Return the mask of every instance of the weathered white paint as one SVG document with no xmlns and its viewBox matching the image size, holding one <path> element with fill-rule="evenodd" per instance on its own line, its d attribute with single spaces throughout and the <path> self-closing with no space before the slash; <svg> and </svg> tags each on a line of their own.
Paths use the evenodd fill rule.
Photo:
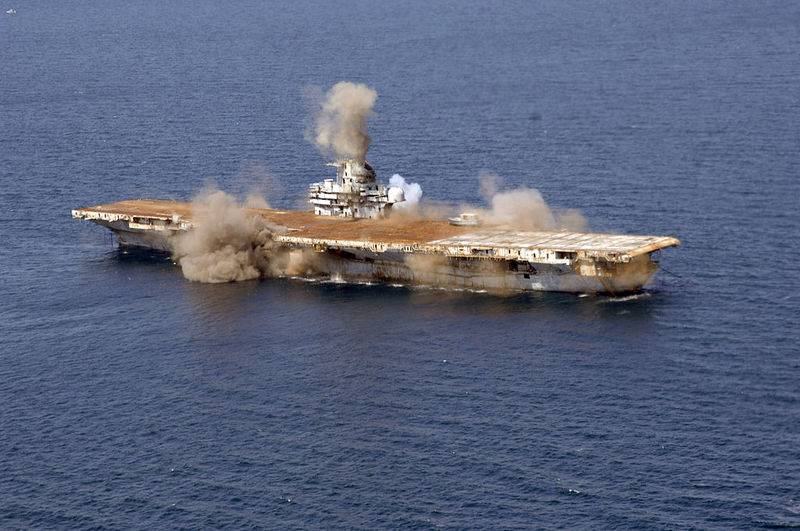
<svg viewBox="0 0 800 531">
<path fill-rule="evenodd" d="M 309 202 L 313 205 L 315 215 L 356 218 L 380 218 L 385 212 L 398 198 L 396 194 L 390 199 L 387 189 L 377 182 L 375 172 L 369 164 L 353 160 L 341 160 L 328 165 L 337 168 L 337 179 L 328 179 L 309 185 Z"/>
</svg>

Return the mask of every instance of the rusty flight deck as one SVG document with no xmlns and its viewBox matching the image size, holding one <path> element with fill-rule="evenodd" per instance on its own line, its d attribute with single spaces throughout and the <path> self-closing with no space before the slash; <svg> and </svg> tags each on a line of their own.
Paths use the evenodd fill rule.
<svg viewBox="0 0 800 531">
<path fill-rule="evenodd" d="M 285 232 L 276 235 L 275 239 L 289 245 L 363 248 L 378 251 L 397 250 L 407 252 L 440 253 L 455 256 L 507 259 L 568 258 L 598 258 L 615 262 L 626 262 L 637 256 L 679 245 L 681 241 L 672 237 L 571 232 L 563 231 L 523 231 L 485 225 L 479 226 L 455 226 L 445 220 L 423 219 L 401 216 L 383 219 L 351 219 L 317 216 L 311 211 L 260 209 L 248 209 L 251 214 L 260 216 L 270 223 L 285 228 Z M 131 228 L 172 231 L 189 230 L 194 226 L 192 203 L 178 201 L 137 199 L 72 210 L 73 218 L 108 222 L 125 221 Z"/>
</svg>

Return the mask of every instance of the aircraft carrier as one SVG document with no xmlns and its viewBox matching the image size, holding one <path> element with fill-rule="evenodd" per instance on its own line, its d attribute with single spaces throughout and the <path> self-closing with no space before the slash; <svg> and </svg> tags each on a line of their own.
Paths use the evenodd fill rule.
<svg viewBox="0 0 800 531">
<path fill-rule="evenodd" d="M 554 291 L 584 293 L 623 293 L 641 290 L 659 268 L 654 253 L 681 243 L 674 237 L 551 231 L 522 231 L 482 222 L 473 214 L 451 219 L 422 219 L 412 216 L 394 214 L 405 200 L 402 188 L 379 185 L 374 170 L 364 161 L 342 160 L 331 164 L 338 169 L 336 177 L 309 186 L 309 201 L 314 210 L 296 211 L 248 208 L 247 215 L 259 216 L 276 228 L 272 253 L 313 253 L 314 273 L 348 281 L 375 281 L 494 291 Z M 135 246 L 173 253 L 175 240 L 197 226 L 192 203 L 161 200 L 136 199 L 72 210 L 73 218 L 91 221 L 114 231 L 120 246 Z"/>
</svg>

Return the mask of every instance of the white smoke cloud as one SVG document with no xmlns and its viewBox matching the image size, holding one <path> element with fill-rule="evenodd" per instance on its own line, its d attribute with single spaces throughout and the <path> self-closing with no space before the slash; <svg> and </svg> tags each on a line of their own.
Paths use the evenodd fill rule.
<svg viewBox="0 0 800 531">
<path fill-rule="evenodd" d="M 405 201 L 395 205 L 395 208 L 407 209 L 416 207 L 421 199 L 423 193 L 422 188 L 418 183 L 408 183 L 400 174 L 395 174 L 390 177 L 389 183 L 391 187 L 397 187 L 403 190 Z"/>
</svg>

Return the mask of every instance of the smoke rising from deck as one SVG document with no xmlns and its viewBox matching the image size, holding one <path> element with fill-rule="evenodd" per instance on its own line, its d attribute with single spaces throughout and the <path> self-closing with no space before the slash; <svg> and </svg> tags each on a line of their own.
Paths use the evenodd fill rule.
<svg viewBox="0 0 800 531">
<path fill-rule="evenodd" d="M 417 183 L 413 183 L 407 182 L 400 174 L 393 174 L 389 180 L 389 186 L 403 189 L 404 201 L 398 203 L 393 207 L 401 210 L 414 209 L 418 206 L 423 194 L 422 187 Z"/>
<path fill-rule="evenodd" d="M 479 188 L 481 197 L 487 202 L 491 202 L 492 198 L 496 195 L 503 184 L 502 178 L 496 173 L 485 171 L 481 171 L 479 175 Z"/>
<path fill-rule="evenodd" d="M 281 179 L 277 177 L 262 163 L 258 161 L 248 161 L 243 164 L 234 177 L 232 181 L 233 189 L 239 192 L 247 192 L 244 202 L 245 208 L 270 208 L 267 193 L 273 198 L 280 190 L 282 183 Z"/>
<path fill-rule="evenodd" d="M 537 189 L 524 187 L 507 190 L 503 190 L 503 179 L 498 175 L 491 172 L 480 172 L 480 188 L 481 194 L 491 207 L 481 212 L 483 218 L 488 224 L 506 226 L 514 229 L 531 231 L 546 230 L 560 230 L 581 231 L 587 229 L 587 222 L 583 215 L 576 209 L 555 210 L 550 207 Z"/>
<path fill-rule="evenodd" d="M 210 187 L 205 189 L 192 200 L 193 230 L 177 236 L 174 243 L 173 256 L 180 266 L 185 277 L 190 280 L 209 283 L 216 283 L 254 279 L 266 276 L 271 270 L 270 258 L 275 246 L 273 235 L 282 229 L 270 224 L 261 216 L 248 214 L 246 207 L 229 194 Z M 254 197 L 247 202 L 258 202 Z"/>
<path fill-rule="evenodd" d="M 252 192 L 247 195 L 243 204 L 243 208 L 264 209 L 269 209 L 270 207 L 267 201 L 264 196 L 256 192 Z"/>
<path fill-rule="evenodd" d="M 325 94 L 324 99 L 318 105 L 314 127 L 314 143 L 323 154 L 330 155 L 340 159 L 355 159 L 364 163 L 371 140 L 367 132 L 367 120 L 373 113 L 373 107 L 377 98 L 377 92 L 364 84 L 342 81 L 337 83 Z"/>
</svg>

